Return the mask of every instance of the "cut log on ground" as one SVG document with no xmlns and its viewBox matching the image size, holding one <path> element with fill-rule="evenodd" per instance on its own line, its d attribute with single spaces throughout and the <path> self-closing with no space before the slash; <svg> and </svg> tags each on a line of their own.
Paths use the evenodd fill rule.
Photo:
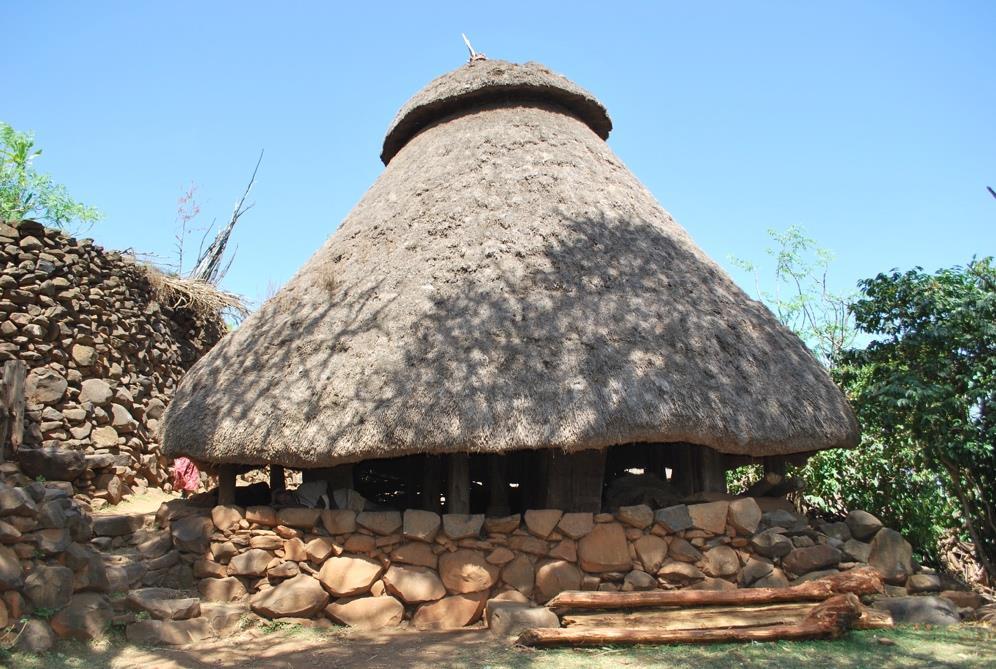
<svg viewBox="0 0 996 669">
<path fill-rule="evenodd" d="M 818 605 L 810 602 L 797 602 L 762 606 L 693 608 L 671 608 L 629 611 L 582 611 L 563 615 L 561 621 L 564 627 L 591 627 L 652 628 L 668 630 L 735 628 L 798 624 Z"/>
<path fill-rule="evenodd" d="M 575 627 L 556 629 L 534 629 L 523 632 L 518 639 L 519 644 L 537 647 L 568 646 L 598 646 L 618 644 L 672 644 L 746 642 L 766 642 L 784 640 L 809 640 L 837 638 L 847 631 L 860 615 L 862 605 L 855 594 L 843 594 L 831 597 L 817 606 L 801 621 L 795 624 L 743 628 L 672 630 L 653 628 Z"/>
<path fill-rule="evenodd" d="M 859 568 L 824 578 L 785 588 L 762 588 L 721 591 L 693 590 L 630 592 L 582 591 L 566 591 L 557 595 L 547 603 L 547 607 L 558 610 L 579 609 L 631 609 L 655 607 L 733 606 L 758 605 L 793 602 L 826 600 L 836 594 L 849 593 L 861 595 L 881 592 L 883 587 L 880 578 L 874 569 Z"/>
</svg>

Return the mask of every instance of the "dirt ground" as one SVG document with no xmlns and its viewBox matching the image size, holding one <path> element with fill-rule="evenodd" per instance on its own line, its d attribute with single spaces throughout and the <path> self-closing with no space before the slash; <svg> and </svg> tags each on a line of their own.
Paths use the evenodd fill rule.
<svg viewBox="0 0 996 669">
<path fill-rule="evenodd" d="M 968 626 L 940 629 L 904 627 L 886 631 L 856 632 L 839 641 L 705 646 L 661 646 L 536 650 L 516 647 L 497 641 L 484 629 L 449 632 L 352 632 L 342 628 L 316 629 L 270 623 L 247 629 L 227 639 L 176 648 L 146 648 L 127 643 L 118 635 L 94 644 L 68 643 L 43 656 L 16 654 L 0 658 L 0 665 L 28 669 L 96 668 L 131 669 L 193 669 L 223 667 L 271 667 L 279 669 L 317 669 L 331 667 L 346 669 L 382 669 L 484 667 L 499 669 L 557 669 L 660 666 L 694 669 L 749 667 L 785 669 L 789 667 L 830 667 L 883 669 L 914 667 L 988 669 L 996 665 L 996 635 L 991 628 Z"/>
</svg>

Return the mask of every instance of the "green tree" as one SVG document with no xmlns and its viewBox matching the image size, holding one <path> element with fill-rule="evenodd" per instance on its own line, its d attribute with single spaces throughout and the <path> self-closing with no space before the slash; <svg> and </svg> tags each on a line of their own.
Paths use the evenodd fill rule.
<svg viewBox="0 0 996 669">
<path fill-rule="evenodd" d="M 906 272 L 893 271 L 860 282 L 862 296 L 852 306 L 858 328 L 874 337 L 866 349 L 850 351 L 843 358 L 838 377 L 855 391 L 854 403 L 864 428 L 876 431 L 885 442 L 916 450 L 926 466 L 945 475 L 937 480 L 959 504 L 963 525 L 974 544 L 979 562 L 992 579 L 996 560 L 996 339 L 996 265 L 988 258 L 928 275 L 919 267 Z"/>
<path fill-rule="evenodd" d="M 55 183 L 49 175 L 38 172 L 33 164 L 41 154 L 41 150 L 35 147 L 33 135 L 17 131 L 8 124 L 0 122 L 0 220 L 20 220 L 26 218 L 35 218 L 55 227 L 64 227 L 73 222 L 85 225 L 94 223 L 102 217 L 99 211 L 76 201 L 70 197 L 64 186 Z"/>
<path fill-rule="evenodd" d="M 763 290 L 758 267 L 751 261 L 733 257 L 731 261 L 739 268 L 753 275 L 757 297 L 767 305 L 779 319 L 800 337 L 825 367 L 832 367 L 842 351 L 855 343 L 856 332 L 849 306 L 852 295 L 833 292 L 828 285 L 828 275 L 834 255 L 830 250 L 818 246 L 815 240 L 807 236 L 800 227 L 790 226 L 783 233 L 770 228 L 767 233 L 776 246 L 768 248 L 766 252 L 774 261 L 774 272 L 771 290 Z"/>
</svg>

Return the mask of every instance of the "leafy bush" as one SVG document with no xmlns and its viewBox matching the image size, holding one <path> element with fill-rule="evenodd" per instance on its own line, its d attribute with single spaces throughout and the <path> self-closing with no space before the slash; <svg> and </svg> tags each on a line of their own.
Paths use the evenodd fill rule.
<svg viewBox="0 0 996 669">
<path fill-rule="evenodd" d="M 41 150 L 35 148 L 33 135 L 17 131 L 8 124 L 0 122 L 0 220 L 20 220 L 32 217 L 55 227 L 64 227 L 74 221 L 85 225 L 94 223 L 102 217 L 99 211 L 76 201 L 70 197 L 64 186 L 54 183 L 49 175 L 38 172 L 33 163 L 41 154 Z"/>
</svg>

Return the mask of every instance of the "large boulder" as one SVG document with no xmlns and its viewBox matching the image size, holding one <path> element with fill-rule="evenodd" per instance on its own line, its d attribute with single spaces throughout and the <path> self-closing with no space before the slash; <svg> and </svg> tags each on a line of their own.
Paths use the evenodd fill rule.
<svg viewBox="0 0 996 669">
<path fill-rule="evenodd" d="M 294 617 L 305 618 L 311 617 L 327 605 L 329 597 L 319 581 L 305 573 L 288 579 L 273 587 L 254 594 L 250 599 L 250 608 L 259 615 L 270 618 Z"/>
<path fill-rule="evenodd" d="M 52 618 L 51 623 L 53 629 L 60 638 L 70 638 L 82 640 L 97 638 L 104 634 L 111 622 L 114 612 L 109 600 L 106 596 L 98 593 L 78 593 L 72 599 L 68 605 L 62 609 Z"/>
<path fill-rule="evenodd" d="M 67 379 L 52 369 L 46 368 L 36 368 L 30 371 L 25 380 L 25 396 L 28 403 L 33 404 L 53 404 L 62 399 L 68 387 Z"/>
<path fill-rule="evenodd" d="M 55 636 L 49 625 L 42 619 L 32 618 L 27 620 L 21 630 L 16 637 L 14 648 L 20 651 L 38 654 L 45 653 L 51 649 L 55 641 Z"/>
<path fill-rule="evenodd" d="M 75 481 L 86 469 L 85 453 L 70 448 L 42 447 L 40 448 L 22 448 L 17 453 L 17 457 L 20 462 L 23 473 L 33 478 L 39 477 L 53 481 Z"/>
<path fill-rule="evenodd" d="M 729 577 L 734 576 L 738 573 L 740 566 L 739 558 L 736 552 L 728 546 L 721 545 L 708 550 L 704 555 L 704 563 L 703 570 L 708 576 L 715 577 Z"/>
<path fill-rule="evenodd" d="M 948 599 L 943 597 L 929 596 L 911 596 L 906 597 L 883 598 L 874 602 L 873 606 L 879 609 L 889 611 L 895 623 L 926 624 L 944 626 L 958 623 L 960 619 L 956 606 Z"/>
<path fill-rule="evenodd" d="M 403 523 L 401 513 L 397 511 L 363 511 L 357 515 L 356 520 L 357 524 L 369 530 L 375 534 L 385 536 L 393 534 L 402 529 Z"/>
<path fill-rule="evenodd" d="M 616 517 L 623 523 L 637 529 L 644 529 L 650 526 L 654 521 L 654 514 L 652 509 L 646 504 L 640 504 L 629 506 L 620 506 L 616 512 Z"/>
<path fill-rule="evenodd" d="M 487 598 L 487 592 L 475 592 L 448 596 L 434 602 L 423 604 L 415 612 L 412 619 L 413 625 L 419 629 L 452 629 L 464 627 L 475 622 L 481 617 Z"/>
<path fill-rule="evenodd" d="M 375 581 L 380 577 L 384 570 L 380 562 L 366 557 L 353 555 L 344 555 L 328 559 L 322 566 L 318 576 L 321 583 L 329 593 L 337 597 L 349 597 L 358 595 L 368 592 Z"/>
<path fill-rule="evenodd" d="M 530 533 L 542 539 L 547 539 L 552 532 L 557 526 L 563 515 L 562 510 L 550 509 L 541 509 L 539 510 L 527 510 L 524 515 L 524 520 L 526 527 Z"/>
<path fill-rule="evenodd" d="M 562 515 L 558 523 L 557 528 L 561 533 L 575 540 L 579 539 L 586 535 L 593 529 L 594 525 L 593 513 L 589 512 L 570 512 Z"/>
<path fill-rule="evenodd" d="M 16 553 L 10 548 L 0 544 L 0 591 L 20 589 L 24 585 L 23 570 L 20 561 Z"/>
<path fill-rule="evenodd" d="M 437 600 L 446 595 L 446 588 L 436 573 L 430 569 L 423 567 L 392 564 L 383 577 L 383 581 L 387 591 L 403 600 L 407 604 L 413 604 Z"/>
<path fill-rule="evenodd" d="M 171 526 L 171 532 L 174 544 L 177 549 L 188 552 L 202 554 L 208 550 L 211 536 L 214 531 L 214 524 L 210 517 L 194 515 L 172 521 Z"/>
<path fill-rule="evenodd" d="M 856 510 L 850 512 L 846 518 L 845 522 L 853 538 L 862 541 L 868 541 L 883 527 L 883 523 L 875 516 L 867 512 L 860 510 Z"/>
<path fill-rule="evenodd" d="M 547 601 L 561 592 L 569 590 L 580 590 L 582 575 L 579 569 L 574 564 L 560 560 L 552 560 L 540 564 L 536 570 L 535 593 L 536 600 L 542 603 Z"/>
<path fill-rule="evenodd" d="M 442 518 L 442 524 L 444 533 L 450 538 L 454 540 L 458 540 L 466 538 L 475 538 L 480 535 L 485 519 L 483 514 L 445 514 Z"/>
<path fill-rule="evenodd" d="M 501 571 L 501 580 L 507 585 L 513 588 L 528 597 L 532 593 L 535 583 L 535 570 L 532 563 L 526 555 L 518 555 L 510 562 L 505 565 Z"/>
<path fill-rule="evenodd" d="M 104 537 L 113 537 L 129 535 L 142 527 L 144 522 L 144 517 L 140 515 L 122 514 L 99 514 L 92 517 L 94 535 Z"/>
<path fill-rule="evenodd" d="M 426 567 L 434 569 L 437 567 L 438 557 L 432 548 L 431 544 L 420 541 L 413 541 L 413 542 L 402 544 L 391 553 L 391 561 L 399 563 Z"/>
<path fill-rule="evenodd" d="M 107 382 L 101 379 L 90 378 L 82 382 L 78 400 L 82 404 L 88 402 L 98 406 L 103 405 L 109 401 L 113 396 L 113 390 Z"/>
<path fill-rule="evenodd" d="M 751 497 L 735 499 L 729 503 L 728 518 L 729 524 L 735 528 L 740 535 L 752 535 L 757 529 L 760 523 L 762 516 L 762 511 L 756 500 Z"/>
<path fill-rule="evenodd" d="M 203 600 L 215 602 L 230 602 L 242 599 L 248 594 L 247 590 L 241 581 L 233 576 L 221 578 L 203 578 L 198 583 L 198 591 Z"/>
<path fill-rule="evenodd" d="M 558 616 L 549 609 L 542 607 L 535 607 L 518 602 L 492 599 L 487 601 L 485 615 L 487 624 L 492 634 L 500 638 L 516 637 L 523 631 L 527 629 L 544 628 L 560 628 L 560 622 Z"/>
<path fill-rule="evenodd" d="M 717 501 L 705 503 L 695 504 L 688 506 L 688 512 L 691 517 L 692 523 L 692 527 L 710 532 L 714 534 L 723 534 L 725 530 L 728 512 L 730 503 L 726 501 Z"/>
<path fill-rule="evenodd" d="M 74 575 L 71 569 L 63 566 L 48 566 L 43 564 L 36 567 L 25 580 L 24 587 L 24 594 L 35 608 L 54 610 L 60 609 L 70 602 L 73 592 Z"/>
<path fill-rule="evenodd" d="M 490 564 L 481 552 L 465 549 L 460 549 L 450 553 L 445 553 L 439 557 L 438 567 L 441 580 L 451 594 L 459 594 L 489 590 L 498 578 L 499 570 L 495 565 Z"/>
<path fill-rule="evenodd" d="M 673 533 L 683 531 L 692 527 L 692 519 L 686 505 L 681 504 L 657 510 L 655 513 L 655 522 L 658 523 L 666 530 Z"/>
<path fill-rule="evenodd" d="M 655 535 L 645 535 L 633 542 L 637 555 L 645 570 L 650 573 L 655 573 L 661 566 L 667 558 L 668 550 L 668 541 Z"/>
<path fill-rule="evenodd" d="M 782 565 L 784 569 L 797 575 L 801 575 L 835 566 L 841 562 L 842 552 L 828 544 L 820 544 L 809 547 L 795 549 L 783 558 Z"/>
<path fill-rule="evenodd" d="M 127 596 L 127 603 L 132 609 L 147 612 L 152 618 L 160 620 L 183 620 L 200 616 L 200 600 L 195 597 L 187 597 L 183 592 L 167 588 L 152 587 L 138 589 L 130 591 Z"/>
<path fill-rule="evenodd" d="M 438 513 L 429 511 L 409 509 L 404 511 L 403 520 L 403 534 L 407 539 L 424 542 L 432 542 L 435 538 L 441 526 L 441 519 Z"/>
<path fill-rule="evenodd" d="M 888 583 L 901 586 L 913 572 L 912 555 L 912 547 L 897 531 L 887 528 L 882 528 L 877 532 L 872 540 L 868 563 L 879 571 L 883 579 Z"/>
<path fill-rule="evenodd" d="M 378 630 L 399 625 L 404 615 L 404 605 L 393 597 L 387 595 L 378 597 L 364 597 L 352 599 L 342 599 L 332 603 L 325 607 L 325 612 L 328 617 L 341 624 L 360 629 Z"/>
<path fill-rule="evenodd" d="M 227 573 L 232 576 L 261 576 L 266 573 L 267 567 L 274 557 L 271 553 L 265 550 L 256 548 L 252 548 L 234 557 L 229 561 Z"/>
<path fill-rule="evenodd" d="M 628 571 L 632 563 L 624 528 L 618 523 L 599 523 L 585 536 L 579 540 L 578 549 L 578 556 L 582 569 L 588 572 L 596 573 Z"/>
<path fill-rule="evenodd" d="M 757 554 L 771 559 L 783 557 L 789 554 L 794 548 L 792 541 L 787 537 L 779 533 L 772 530 L 766 530 L 751 537 L 750 542 L 751 546 Z"/>
</svg>

